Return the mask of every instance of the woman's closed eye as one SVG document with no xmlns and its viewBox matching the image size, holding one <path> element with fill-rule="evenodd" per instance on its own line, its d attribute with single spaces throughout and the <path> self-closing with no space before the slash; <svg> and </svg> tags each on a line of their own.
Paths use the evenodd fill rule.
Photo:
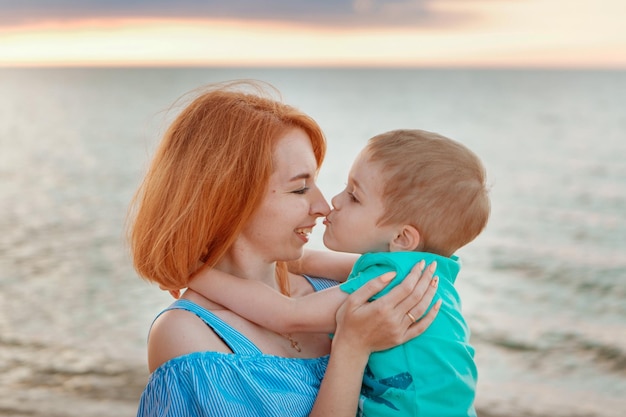
<svg viewBox="0 0 626 417">
<path fill-rule="evenodd" d="M 306 187 L 306 186 L 299 189 L 292 191 L 293 194 L 306 194 L 310 189 L 310 187 Z"/>
</svg>

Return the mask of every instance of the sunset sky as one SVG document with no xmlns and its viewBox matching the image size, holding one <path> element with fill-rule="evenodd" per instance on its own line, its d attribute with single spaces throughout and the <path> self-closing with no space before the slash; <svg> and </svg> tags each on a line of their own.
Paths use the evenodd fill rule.
<svg viewBox="0 0 626 417">
<path fill-rule="evenodd" d="M 194 0 L 0 0 L 0 66 L 122 66 L 126 65 L 211 66 L 328 66 L 420 66 L 626 68 L 626 0 L 400 0 L 390 1 L 368 0 L 224 0 L 220 1 Z"/>
</svg>

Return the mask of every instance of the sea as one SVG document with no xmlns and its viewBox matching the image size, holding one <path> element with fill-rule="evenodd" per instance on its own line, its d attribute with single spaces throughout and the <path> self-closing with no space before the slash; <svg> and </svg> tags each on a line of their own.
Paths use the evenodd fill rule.
<svg viewBox="0 0 626 417">
<path fill-rule="evenodd" d="M 22 404 L 37 400 L 40 408 L 63 408 L 52 399 L 60 396 L 80 405 L 83 394 L 102 403 L 96 415 L 119 415 L 105 405 L 123 399 L 134 407 L 147 373 L 134 377 L 135 391 L 125 390 L 128 369 L 146 370 L 146 334 L 155 315 L 172 301 L 170 296 L 138 277 L 131 266 L 124 230 L 128 206 L 164 130 L 179 109 L 174 104 L 187 93 L 206 84 L 238 79 L 267 81 L 279 91 L 284 101 L 312 115 L 327 135 L 329 151 L 317 181 L 328 200 L 342 189 L 352 160 L 370 137 L 395 128 L 416 128 L 437 132 L 464 143 L 478 154 L 487 168 L 493 209 L 488 227 L 476 240 L 458 252 L 464 265 L 457 283 L 476 350 L 479 379 L 476 404 L 482 416 L 544 417 L 621 417 L 626 415 L 626 70 L 291 68 L 112 68 L 0 69 L 0 386 L 0 415 L 26 415 Z M 322 248 L 323 225 L 319 222 L 309 247 Z M 101 388 L 115 380 L 119 390 Z M 14 395 L 20 404 L 5 402 Z"/>
</svg>

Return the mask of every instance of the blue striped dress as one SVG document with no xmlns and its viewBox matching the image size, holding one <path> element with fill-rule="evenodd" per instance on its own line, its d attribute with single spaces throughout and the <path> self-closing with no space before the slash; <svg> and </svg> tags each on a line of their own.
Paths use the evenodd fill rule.
<svg viewBox="0 0 626 417">
<path fill-rule="evenodd" d="M 209 311 L 185 299 L 175 301 L 167 310 L 178 309 L 188 310 L 202 319 L 227 344 L 234 354 L 208 351 L 191 353 L 170 360 L 163 364 L 152 373 L 141 397 L 137 417 L 234 416 L 240 417 L 279 416 L 308 416 L 315 400 L 328 363 L 328 355 L 312 359 L 287 358 L 264 354 L 247 338 Z M 317 291 L 337 283 L 323 279 L 307 278 Z"/>
</svg>

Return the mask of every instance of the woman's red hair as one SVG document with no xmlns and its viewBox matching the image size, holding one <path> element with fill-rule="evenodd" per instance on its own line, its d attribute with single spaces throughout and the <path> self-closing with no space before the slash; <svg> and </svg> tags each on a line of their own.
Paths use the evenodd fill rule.
<svg viewBox="0 0 626 417">
<path fill-rule="evenodd" d="M 296 109 L 269 97 L 259 82 L 245 81 L 211 86 L 191 102 L 176 118 L 163 137 L 144 180 L 132 201 L 129 240 L 135 269 L 144 278 L 159 284 L 162 288 L 174 290 L 186 287 L 191 277 L 201 269 L 214 266 L 230 247 L 261 202 L 273 170 L 273 152 L 275 144 L 290 128 L 301 128 L 310 138 L 318 165 L 322 163 L 326 149 L 325 138 L 319 126 L 313 119 Z M 279 262 L 276 270 L 282 292 L 288 292 L 285 265 Z"/>
</svg>

